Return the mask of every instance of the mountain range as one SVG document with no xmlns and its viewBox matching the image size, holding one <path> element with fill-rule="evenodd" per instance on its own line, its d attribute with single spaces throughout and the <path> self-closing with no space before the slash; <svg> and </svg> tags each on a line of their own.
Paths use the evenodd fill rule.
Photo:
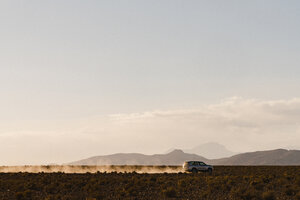
<svg viewBox="0 0 300 200">
<path fill-rule="evenodd" d="M 69 163 L 66 164 L 71 165 L 182 165 L 184 161 L 193 160 L 197 160 L 202 161 L 209 164 L 218 165 L 300 165 L 300 150 L 293 150 L 279 149 L 264 151 L 260 151 L 244 153 L 238 154 L 230 157 L 217 159 L 208 159 L 199 155 L 195 154 L 185 153 L 183 150 L 176 149 L 171 152 L 165 154 L 161 154 L 147 155 L 136 153 L 121 153 L 109 155 L 100 156 L 96 156 L 81 160 Z"/>
</svg>

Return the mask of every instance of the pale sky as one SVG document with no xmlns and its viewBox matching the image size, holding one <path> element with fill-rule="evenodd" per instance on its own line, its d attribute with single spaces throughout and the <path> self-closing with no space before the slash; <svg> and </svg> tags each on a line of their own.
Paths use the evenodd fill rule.
<svg viewBox="0 0 300 200">
<path fill-rule="evenodd" d="M 249 1 L 233 0 L 204 1 L 182 0 L 143 0 L 118 1 L 74 0 L 0 0 L 0 165 L 63 163 L 91 156 L 121 152 L 162 153 L 171 148 L 183 148 L 192 147 L 207 142 L 217 142 L 236 152 L 251 151 L 285 147 L 300 147 L 300 2 L 296 0 L 253 0 Z"/>
</svg>

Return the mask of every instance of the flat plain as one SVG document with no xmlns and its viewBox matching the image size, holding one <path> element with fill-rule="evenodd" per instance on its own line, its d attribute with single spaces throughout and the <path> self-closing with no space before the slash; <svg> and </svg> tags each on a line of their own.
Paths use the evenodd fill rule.
<svg viewBox="0 0 300 200">
<path fill-rule="evenodd" d="M 117 166 L 114 168 L 110 166 L 110 172 L 100 171 L 93 173 L 89 172 L 85 173 L 45 172 L 32 173 L 26 172 L 5 172 L 0 173 L 0 199 L 5 200 L 19 199 L 44 200 L 72 200 L 127 199 L 147 199 L 151 200 L 164 199 L 183 199 L 187 200 L 200 199 L 231 199 L 235 200 L 242 199 L 273 200 L 277 199 L 288 200 L 300 200 L 300 166 L 215 166 L 213 174 L 201 173 L 194 174 L 188 173 L 183 173 L 180 166 L 151 166 L 152 171 L 145 171 L 148 173 L 143 173 L 141 169 L 146 169 L 145 166 Z M 86 171 L 97 168 L 90 166 L 76 166 L 76 168 L 82 168 Z M 51 170 L 51 166 L 44 166 L 46 169 Z M 128 167 L 130 168 L 130 172 L 125 172 Z"/>
</svg>

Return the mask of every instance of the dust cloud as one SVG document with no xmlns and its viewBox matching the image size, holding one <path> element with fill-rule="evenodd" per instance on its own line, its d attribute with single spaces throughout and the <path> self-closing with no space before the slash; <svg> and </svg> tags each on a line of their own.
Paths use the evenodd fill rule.
<svg viewBox="0 0 300 200">
<path fill-rule="evenodd" d="M 100 166 L 78 165 L 26 165 L 24 166 L 0 166 L 0 173 L 16 173 L 20 172 L 37 173 L 42 173 L 40 172 L 49 173 L 61 172 L 66 173 L 95 173 L 99 172 L 102 173 L 106 172 L 109 173 L 113 172 L 124 173 L 130 173 L 134 172 L 139 173 L 175 173 L 184 172 L 181 166 L 151 166 L 129 165 L 110 165 L 112 166 L 106 165 Z"/>
</svg>

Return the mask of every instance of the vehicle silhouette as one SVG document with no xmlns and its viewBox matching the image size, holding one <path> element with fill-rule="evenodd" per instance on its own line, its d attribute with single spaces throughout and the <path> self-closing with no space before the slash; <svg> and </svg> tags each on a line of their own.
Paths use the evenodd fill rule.
<svg viewBox="0 0 300 200">
<path fill-rule="evenodd" d="M 203 172 L 207 172 L 212 173 L 213 169 L 213 166 L 205 164 L 204 162 L 200 161 L 186 161 L 185 163 L 184 161 L 183 167 L 184 171 L 189 172 L 196 173 L 200 171 Z"/>
</svg>

